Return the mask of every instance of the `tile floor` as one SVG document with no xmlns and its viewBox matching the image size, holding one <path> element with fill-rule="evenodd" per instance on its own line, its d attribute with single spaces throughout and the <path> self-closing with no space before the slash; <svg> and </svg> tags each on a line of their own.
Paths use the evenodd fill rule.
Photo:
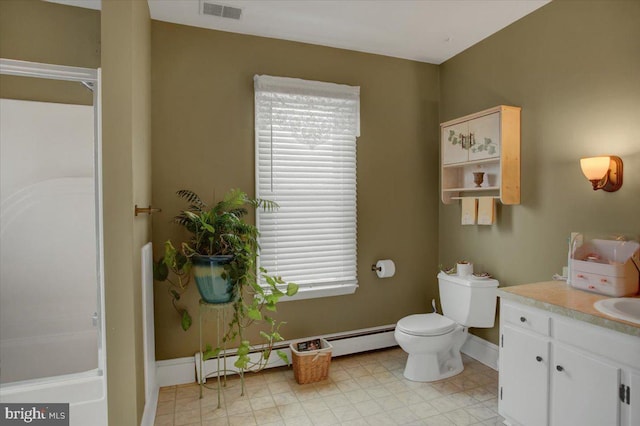
<svg viewBox="0 0 640 426">
<path fill-rule="evenodd" d="M 222 393 L 222 407 L 217 409 L 217 390 L 205 389 L 203 400 L 199 398 L 199 387 L 196 383 L 160 388 L 155 426 L 207 426 L 292 425 L 296 426 L 315 425 L 456 425 L 501 425 L 503 420 L 497 413 L 497 399 L 498 377 L 497 372 L 464 355 L 465 370 L 459 375 L 443 381 L 428 383 L 411 382 L 401 376 L 407 356 L 399 347 L 385 350 L 334 358 L 331 363 L 329 379 L 313 384 L 299 385 L 295 382 L 292 369 L 287 367 L 269 369 L 257 374 L 245 375 L 246 394 L 241 398 L 239 377 L 228 376 L 227 386 Z"/>
</svg>

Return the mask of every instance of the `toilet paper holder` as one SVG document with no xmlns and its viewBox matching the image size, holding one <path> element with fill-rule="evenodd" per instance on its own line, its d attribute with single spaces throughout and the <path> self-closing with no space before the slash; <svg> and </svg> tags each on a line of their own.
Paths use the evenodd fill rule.
<svg viewBox="0 0 640 426">
<path fill-rule="evenodd" d="M 377 264 L 372 264 L 371 269 L 379 278 L 389 278 L 395 276 L 396 267 L 394 262 L 390 259 L 383 259 L 385 260 L 380 260 L 375 263 Z"/>
</svg>

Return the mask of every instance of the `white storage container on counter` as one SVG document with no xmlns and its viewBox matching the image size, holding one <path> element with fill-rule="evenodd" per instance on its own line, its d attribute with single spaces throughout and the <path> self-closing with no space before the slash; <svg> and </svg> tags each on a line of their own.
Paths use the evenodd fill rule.
<svg viewBox="0 0 640 426">
<path fill-rule="evenodd" d="M 571 250 L 568 283 L 573 287 L 614 297 L 630 296 L 637 294 L 639 290 L 640 274 L 639 270 L 640 260 L 640 244 L 636 241 L 627 241 L 600 239 L 594 239 L 582 242 L 582 238 L 576 238 Z"/>
</svg>

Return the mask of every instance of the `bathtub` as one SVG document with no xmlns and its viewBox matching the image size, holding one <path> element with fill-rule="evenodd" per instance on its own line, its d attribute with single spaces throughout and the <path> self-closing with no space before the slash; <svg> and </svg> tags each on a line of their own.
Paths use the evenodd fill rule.
<svg viewBox="0 0 640 426">
<path fill-rule="evenodd" d="M 4 339 L 0 341 L 0 358 L 2 362 L 2 376 L 3 382 L 0 386 L 0 403 L 70 403 L 70 426 L 107 426 L 105 378 L 103 372 L 97 368 L 99 355 L 97 344 L 98 337 L 96 329 L 24 338 Z M 32 379 L 15 381 L 18 378 L 33 377 Z M 67 374 L 68 372 L 86 370 L 80 373 Z"/>
<path fill-rule="evenodd" d="M 47 379 L 37 379 L 32 381 L 16 382 L 0 386 L 0 402 L 5 403 L 69 403 L 70 413 L 70 426 L 107 426 L 106 383 L 103 372 L 97 370 L 55 377 Z"/>
<path fill-rule="evenodd" d="M 100 328 L 96 249 L 93 178 L 61 178 L 38 182 L 3 200 L 1 212 L 1 239 L 0 328 L 0 403 L 70 403 L 70 426 L 101 426 L 107 424 L 106 383 L 104 371 L 99 368 L 105 363 L 100 348 L 104 346 L 104 339 L 99 333 Z M 73 275 L 69 271 L 68 258 L 73 258 Z M 60 240 L 70 252 L 60 253 Z M 24 234 L 24 229 L 34 229 L 33 236 Z M 68 232 L 69 227 L 77 232 Z M 38 238 L 47 234 L 47 239 Z"/>
<path fill-rule="evenodd" d="M 69 333 L 0 340 L 0 357 L 2 369 L 0 374 L 2 386 L 15 382 L 26 382 L 36 379 L 48 380 L 48 378 L 89 371 L 98 371 L 98 343 L 97 329 Z"/>
</svg>

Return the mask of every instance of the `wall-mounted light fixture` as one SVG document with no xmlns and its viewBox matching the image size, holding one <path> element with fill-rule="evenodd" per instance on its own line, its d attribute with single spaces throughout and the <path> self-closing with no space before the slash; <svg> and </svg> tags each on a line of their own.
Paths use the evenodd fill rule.
<svg viewBox="0 0 640 426">
<path fill-rule="evenodd" d="M 594 190 L 602 189 L 608 192 L 616 192 L 622 185 L 623 171 L 623 163 L 620 157 L 616 156 L 601 156 L 595 157 L 582 158 L 580 161 L 582 171 L 586 178 L 591 181 Z"/>
</svg>

